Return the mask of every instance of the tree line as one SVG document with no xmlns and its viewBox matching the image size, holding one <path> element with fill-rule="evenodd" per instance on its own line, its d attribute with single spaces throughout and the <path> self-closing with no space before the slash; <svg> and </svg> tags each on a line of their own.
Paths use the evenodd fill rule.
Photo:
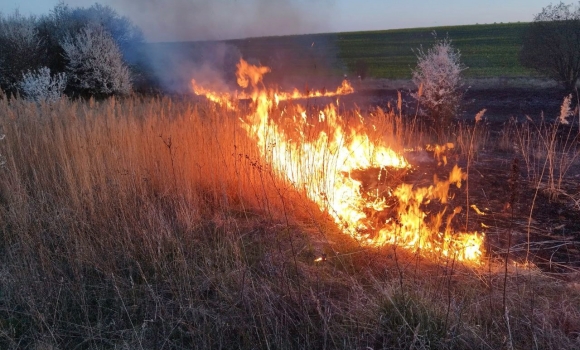
<svg viewBox="0 0 580 350">
<path fill-rule="evenodd" d="M 118 14 L 110 7 L 96 4 L 88 8 L 72 8 L 60 2 L 47 16 L 23 16 L 17 11 L 7 16 L 0 14 L 0 89 L 9 94 L 14 95 L 18 94 L 30 100 L 54 100 L 65 94 L 72 96 L 107 96 L 115 94 L 126 94 L 132 91 L 132 72 L 126 62 L 126 55 L 133 46 L 144 41 L 143 32 L 127 18 Z"/>
</svg>

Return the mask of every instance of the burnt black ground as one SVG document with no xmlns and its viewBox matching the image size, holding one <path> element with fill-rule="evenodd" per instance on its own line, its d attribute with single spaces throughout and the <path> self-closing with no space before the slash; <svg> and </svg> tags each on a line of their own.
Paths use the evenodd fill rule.
<svg viewBox="0 0 580 350">
<path fill-rule="evenodd" d="M 515 152 L 498 150 L 492 146 L 480 152 L 474 158 L 469 170 L 469 204 L 475 204 L 485 215 L 478 215 L 474 210 L 462 211 L 455 219 L 458 230 L 467 227 L 471 231 L 486 232 L 486 253 L 489 257 L 503 259 L 509 251 L 510 260 L 522 262 L 528 259 L 545 271 L 554 273 L 563 278 L 576 275 L 580 265 L 580 206 L 566 195 L 580 199 L 580 164 L 570 170 L 563 186 L 565 194 L 552 198 L 546 189 L 529 179 L 523 161 Z M 460 119 L 471 121 L 480 110 L 485 109 L 486 126 L 492 136 L 501 133 L 510 118 L 523 123 L 528 117 L 538 122 L 543 117 L 547 121 L 555 120 L 560 112 L 560 106 L 567 93 L 559 89 L 488 88 L 467 90 Z M 365 110 L 377 107 L 396 106 L 399 91 L 403 99 L 403 114 L 414 115 L 416 105 L 408 90 L 367 89 L 343 99 L 345 104 Z M 404 182 L 428 184 L 434 173 L 443 178 L 448 174 L 454 163 L 441 167 L 434 163 L 424 163 L 417 165 L 421 171 L 410 173 Z M 466 206 L 467 186 L 453 190 L 453 198 L 449 205 Z M 466 170 L 466 161 L 457 156 L 457 164 Z M 514 170 L 514 159 L 518 160 L 518 167 Z M 573 132 L 578 133 L 578 127 L 574 126 Z"/>
<path fill-rule="evenodd" d="M 478 89 L 472 88 L 465 91 L 460 116 L 464 119 L 473 118 L 481 109 L 486 109 L 486 118 L 493 122 L 503 122 L 513 118 L 522 121 L 528 116 L 535 120 L 541 118 L 542 112 L 546 118 L 555 118 L 559 115 L 561 103 L 567 94 L 564 90 L 556 88 L 539 88 L 535 89 L 517 88 L 494 88 Z M 356 91 L 353 95 L 341 97 L 344 102 L 350 105 L 365 109 L 377 106 L 385 108 L 389 103 L 396 107 L 399 91 L 403 100 L 403 114 L 415 115 L 416 104 L 415 100 L 411 95 L 413 91 L 406 89 L 376 89 L 364 88 Z"/>
</svg>

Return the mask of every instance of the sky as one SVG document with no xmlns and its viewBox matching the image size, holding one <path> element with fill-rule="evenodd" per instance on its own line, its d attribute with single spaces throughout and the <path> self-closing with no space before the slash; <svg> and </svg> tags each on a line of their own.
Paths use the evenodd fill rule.
<svg viewBox="0 0 580 350">
<path fill-rule="evenodd" d="M 109 6 L 121 15 L 129 17 L 131 21 L 142 29 L 147 40 L 152 42 L 163 41 L 218 40 L 264 36 L 390 29 L 509 22 L 529 22 L 544 7 L 550 4 L 550 0 L 348 0 L 99 0 L 64 0 L 70 7 L 89 7 L 96 2 Z M 24 15 L 47 15 L 60 0 L 0 0 L 0 12 L 7 16 L 17 10 Z"/>
</svg>

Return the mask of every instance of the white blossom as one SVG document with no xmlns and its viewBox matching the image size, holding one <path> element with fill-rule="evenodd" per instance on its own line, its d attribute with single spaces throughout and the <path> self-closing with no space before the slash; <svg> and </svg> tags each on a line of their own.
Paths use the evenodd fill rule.
<svg viewBox="0 0 580 350">
<path fill-rule="evenodd" d="M 432 118 L 437 122 L 443 122 L 454 116 L 457 110 L 462 94 L 460 90 L 462 83 L 461 72 L 466 69 L 460 62 L 460 55 L 459 51 L 453 48 L 449 39 L 445 39 L 438 42 L 426 52 L 421 49 L 417 53 L 418 63 L 416 68 L 413 72 L 413 81 L 419 88 L 419 92 L 414 95 L 421 105 L 424 108 L 430 113 Z"/>
<path fill-rule="evenodd" d="M 67 62 L 66 68 L 69 75 L 69 84 L 80 91 L 91 94 L 101 94 L 105 95 L 116 94 L 126 94 L 130 92 L 132 87 L 129 70 L 123 61 L 123 58 L 118 46 L 109 33 L 100 26 L 89 25 L 81 29 L 79 33 L 73 36 L 67 36 L 61 43 Z"/>
<path fill-rule="evenodd" d="M 0 88 L 11 90 L 16 88 L 23 72 L 27 70 L 37 68 L 42 57 L 42 41 L 39 37 L 36 27 L 37 23 L 36 16 L 24 17 L 17 10 L 12 16 L 5 17 L 0 14 Z"/>
<path fill-rule="evenodd" d="M 66 73 L 58 73 L 51 77 L 50 69 L 46 67 L 42 67 L 36 71 L 30 71 L 23 75 L 23 80 L 18 84 L 25 98 L 32 101 L 41 102 L 43 101 L 52 102 L 59 100 L 63 94 L 67 82 Z"/>
</svg>

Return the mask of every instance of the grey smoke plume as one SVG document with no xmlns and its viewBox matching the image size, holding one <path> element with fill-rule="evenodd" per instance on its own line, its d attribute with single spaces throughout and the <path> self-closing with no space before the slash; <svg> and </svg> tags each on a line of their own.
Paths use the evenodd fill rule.
<svg viewBox="0 0 580 350">
<path fill-rule="evenodd" d="M 234 87 L 236 64 L 242 55 L 236 47 L 222 42 L 206 42 L 193 45 L 189 44 L 185 47 L 172 43 L 156 43 L 147 45 L 141 58 L 145 64 L 155 75 L 162 89 L 167 92 L 180 93 L 191 93 L 191 79 L 195 79 L 200 84 L 215 91 L 226 92 L 231 91 Z"/>
<path fill-rule="evenodd" d="M 98 3 L 110 6 L 121 14 L 128 17 L 142 29 L 149 42 L 166 41 L 218 40 L 263 36 L 270 36 L 311 33 L 329 31 L 328 24 L 332 19 L 327 9 L 332 8 L 334 0 L 102 0 Z M 68 0 L 68 5 L 85 7 L 93 4 L 95 0 Z"/>
<path fill-rule="evenodd" d="M 322 53 L 317 48 L 326 47 L 323 42 L 305 36 L 287 40 L 280 46 L 268 44 L 269 52 L 241 51 L 246 43 L 216 42 L 220 40 L 257 37 L 328 32 L 333 19 L 331 15 L 335 0 L 97 0 L 100 4 L 109 6 L 119 14 L 127 17 L 143 31 L 149 43 L 133 54 L 132 63 L 142 66 L 155 75 L 156 82 L 163 90 L 178 93 L 191 93 L 191 78 L 206 86 L 221 91 L 235 89 L 235 66 L 241 57 L 269 65 L 279 73 L 275 83 L 286 83 L 292 86 L 312 86 L 311 82 L 290 80 L 286 67 L 298 56 L 318 73 L 335 54 L 332 48 Z M 91 7 L 95 0 L 68 0 L 67 4 L 72 7 Z"/>
</svg>

